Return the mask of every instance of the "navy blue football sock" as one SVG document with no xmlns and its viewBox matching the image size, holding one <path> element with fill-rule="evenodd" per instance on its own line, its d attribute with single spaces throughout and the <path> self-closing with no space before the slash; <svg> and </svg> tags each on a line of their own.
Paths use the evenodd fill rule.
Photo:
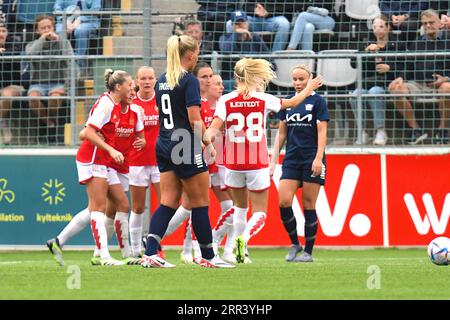
<svg viewBox="0 0 450 320">
<path fill-rule="evenodd" d="M 305 248 L 305 252 L 312 254 L 314 244 L 316 237 L 318 226 L 318 222 L 317 217 L 316 210 L 304 210 L 305 222 L 305 239 L 306 243 Z"/>
<path fill-rule="evenodd" d="M 174 214 L 175 214 L 176 210 L 166 206 L 160 205 L 153 215 L 150 222 L 149 233 L 147 239 L 147 245 L 145 255 L 149 256 L 157 254 L 157 251 L 159 244 L 165 233 L 169 223 Z"/>
<path fill-rule="evenodd" d="M 280 212 L 282 221 L 285 228 L 290 238 L 292 244 L 295 245 L 299 245 L 298 237 L 297 232 L 297 225 L 295 217 L 293 212 L 292 207 L 290 207 L 284 208 L 280 207 Z"/>
<path fill-rule="evenodd" d="M 211 259 L 214 257 L 214 253 L 212 245 L 212 234 L 210 222 L 208 214 L 208 206 L 204 207 L 192 208 L 191 218 L 193 230 L 198 242 L 202 253 L 202 257 L 206 259 Z"/>
</svg>

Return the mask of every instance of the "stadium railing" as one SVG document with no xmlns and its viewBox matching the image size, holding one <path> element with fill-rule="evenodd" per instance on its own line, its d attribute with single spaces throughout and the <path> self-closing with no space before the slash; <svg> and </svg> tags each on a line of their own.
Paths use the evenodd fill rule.
<svg viewBox="0 0 450 320">
<path fill-rule="evenodd" d="M 44 102 L 59 99 L 63 100 L 63 106 L 55 116 L 57 121 L 56 128 L 49 129 L 42 126 L 30 110 L 28 104 L 30 99 L 24 90 L 21 97 L 0 97 L 0 101 L 12 100 L 14 105 L 5 119 L 12 132 L 12 138 L 6 145 L 0 134 L 0 145 L 11 147 L 60 146 L 75 147 L 79 144 L 78 133 L 83 126 L 91 106 L 100 93 L 104 92 L 103 73 L 105 68 L 123 69 L 133 74 L 140 65 L 152 65 L 158 75 L 165 71 L 165 44 L 167 39 L 174 31 L 175 18 L 196 15 L 200 3 L 214 4 L 214 1 L 197 1 L 187 0 L 174 2 L 162 1 L 122 1 L 114 7 L 105 6 L 101 10 L 77 12 L 81 16 L 95 16 L 100 18 L 100 25 L 94 36 L 90 38 L 88 52 L 84 55 L 50 55 L 45 58 L 58 59 L 66 59 L 69 63 L 69 73 L 66 94 L 60 97 L 41 97 Z M 277 64 L 277 59 L 293 60 L 286 65 L 293 65 L 306 59 L 313 61 L 314 73 L 324 70 L 322 64 L 323 60 L 345 61 L 353 74 L 336 71 L 336 75 L 351 76 L 348 83 L 339 79 L 330 82 L 318 91 L 327 99 L 331 115 L 331 121 L 329 127 L 329 144 L 338 147 L 352 147 L 357 139 L 361 140 L 364 130 L 371 132 L 373 128 L 370 109 L 364 101 L 368 98 L 386 98 L 385 114 L 387 134 L 389 138 L 387 146 L 408 147 L 407 141 L 411 134 L 410 128 L 394 107 L 394 98 L 399 97 L 411 97 L 415 108 L 416 116 L 420 124 L 433 135 L 440 117 L 439 112 L 439 99 L 450 95 L 433 92 L 422 94 L 404 94 L 398 95 L 387 93 L 378 95 L 364 94 L 360 90 L 355 96 L 352 90 L 364 88 L 365 84 L 363 73 L 366 59 L 380 58 L 411 59 L 434 58 L 436 62 L 440 59 L 450 59 L 450 53 L 446 51 L 436 52 L 411 52 L 367 53 L 354 51 L 369 40 L 369 23 L 365 20 L 349 18 L 342 9 L 332 14 L 336 22 L 333 33 L 314 32 L 313 50 L 306 52 L 272 52 L 268 54 L 245 54 L 245 56 L 266 58 Z M 211 52 L 200 57 L 204 60 L 210 61 L 217 71 L 221 71 L 222 61 L 237 61 L 243 54 L 224 55 L 214 48 L 217 43 L 213 43 Z M 23 51 L 31 35 L 23 35 L 21 30 L 15 30 L 19 24 L 16 20 L 9 29 L 11 34 L 20 43 Z M 292 93 L 293 89 L 286 80 L 283 85 L 270 84 L 268 92 L 281 96 Z M 22 55 L 2 56 L 3 61 L 9 60 L 21 63 L 41 60 L 41 55 Z M 224 31 L 204 30 L 205 42 L 216 41 Z M 261 32 L 263 37 L 271 48 L 274 38 L 274 32 Z M 63 23 L 71 17 L 66 11 L 51 13 L 56 17 L 62 17 Z M 277 126 L 276 116 L 270 115 L 268 128 L 274 130 Z M 353 113 L 349 101 L 355 99 L 357 113 Z M 87 61 L 85 69 L 79 71 L 79 60 Z M 428 139 L 423 143 L 433 146 L 437 143 L 434 139 Z M 72 46 L 76 48 L 76 40 L 73 35 L 69 35 Z M 367 123 L 363 123 L 363 114 L 367 114 Z M 371 146 L 371 140 L 361 146 Z M 295 21 L 290 21 L 291 32 Z M 207 37 L 213 32 L 213 40 Z M 268 137 L 275 136 L 271 132 Z"/>
</svg>

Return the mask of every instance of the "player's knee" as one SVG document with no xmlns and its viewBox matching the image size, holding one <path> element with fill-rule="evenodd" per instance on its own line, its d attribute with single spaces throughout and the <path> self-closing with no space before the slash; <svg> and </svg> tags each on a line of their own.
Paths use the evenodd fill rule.
<svg viewBox="0 0 450 320">
<path fill-rule="evenodd" d="M 144 212 L 145 208 L 144 206 L 134 205 L 132 207 L 132 211 L 137 214 L 142 214 Z"/>
<path fill-rule="evenodd" d="M 310 210 L 315 208 L 315 200 L 313 198 L 307 197 L 303 197 L 302 202 L 303 206 L 305 210 Z"/>
<path fill-rule="evenodd" d="M 279 201 L 279 205 L 282 209 L 283 208 L 291 207 L 293 202 L 293 198 L 289 197 L 284 197 L 286 196 L 281 197 L 280 195 Z"/>
<path fill-rule="evenodd" d="M 130 210 L 130 205 L 127 198 L 123 198 L 125 199 L 121 199 L 117 205 L 117 211 L 124 212 L 129 212 Z"/>
</svg>

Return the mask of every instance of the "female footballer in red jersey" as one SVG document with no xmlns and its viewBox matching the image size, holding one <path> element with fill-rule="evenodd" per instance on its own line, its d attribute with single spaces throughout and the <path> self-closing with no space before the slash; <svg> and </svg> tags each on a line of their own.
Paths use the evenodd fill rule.
<svg viewBox="0 0 450 320">
<path fill-rule="evenodd" d="M 236 262 L 251 262 L 246 255 L 246 246 L 249 239 L 260 231 L 265 223 L 268 200 L 268 191 L 270 184 L 269 159 L 265 134 L 266 114 L 270 111 L 278 112 L 282 109 L 294 107 L 304 100 L 317 88 L 321 86 L 322 81 L 321 77 L 310 79 L 305 89 L 290 99 L 280 99 L 264 92 L 267 85 L 275 76 L 270 63 L 263 59 L 244 58 L 237 62 L 234 71 L 237 84 L 237 90 L 222 96 L 217 103 L 215 117 L 206 136 L 213 137 L 225 125 L 225 147 L 226 151 L 225 160 L 226 172 L 225 183 L 231 190 L 234 206 L 233 226 L 236 237 Z M 253 214 L 247 223 L 248 200 L 249 196 L 252 203 Z"/>
<path fill-rule="evenodd" d="M 121 108 L 120 101 L 126 100 L 132 90 L 132 79 L 125 71 L 113 71 L 109 69 L 105 71 L 105 81 L 108 92 L 102 95 L 94 105 L 90 112 L 84 131 L 85 139 L 78 150 L 76 158 L 79 180 L 80 184 L 86 184 L 86 189 L 89 201 L 88 208 L 91 215 L 91 227 L 93 235 L 97 248 L 100 252 L 100 263 L 103 265 L 120 265 L 125 264 L 110 257 L 107 242 L 107 236 L 104 222 L 107 202 L 108 186 L 108 177 L 107 170 L 112 160 L 119 164 L 124 163 L 124 155 L 115 149 L 115 130 L 120 121 L 120 116 Z"/>
<path fill-rule="evenodd" d="M 225 211 L 222 208 L 222 212 L 213 230 L 213 234 L 214 244 L 218 247 L 226 234 L 227 236 L 223 253 L 223 260 L 229 262 L 237 262 L 233 253 L 234 246 L 233 227 L 233 218 L 234 208 L 231 200 L 231 207 Z M 215 145 L 216 149 L 220 152 L 216 157 L 217 173 L 211 175 L 212 186 L 213 185 L 220 187 L 220 190 L 227 193 L 230 199 L 231 199 L 231 195 L 225 184 L 224 150 L 224 137 L 222 132 L 221 140 L 216 140 Z M 213 115 L 215 111 L 218 99 L 222 96 L 224 90 L 223 81 L 220 74 L 213 74 L 210 86 L 207 95 L 208 102 Z"/>
<path fill-rule="evenodd" d="M 129 218 L 130 206 L 126 193 L 129 189 L 130 162 L 132 152 L 142 150 L 145 146 L 146 142 L 144 135 L 143 113 L 141 107 L 132 103 L 135 96 L 134 89 L 127 100 L 121 103 L 120 121 L 116 127 L 115 143 L 117 150 L 121 152 L 124 156 L 124 161 L 121 165 L 111 162 L 108 168 L 108 180 L 109 188 L 108 192 L 107 221 L 113 222 L 119 246 L 125 263 L 131 265 L 140 263 L 139 253 L 135 254 L 129 244 Z"/>
<path fill-rule="evenodd" d="M 110 161 L 107 171 L 108 193 L 108 199 L 105 223 L 105 227 L 108 240 L 112 235 L 115 228 L 119 243 L 125 263 L 130 264 L 139 264 L 141 259 L 132 259 L 130 256 L 130 250 L 128 244 L 128 232 L 121 232 L 127 229 L 129 206 L 128 199 L 125 194 L 128 189 L 128 161 L 130 148 L 142 149 L 145 145 L 145 141 L 142 130 L 143 126 L 140 116 L 141 114 L 140 109 L 137 105 L 130 106 L 135 96 L 133 89 L 127 99 L 120 101 L 121 106 L 120 119 L 115 130 L 115 148 L 124 155 L 124 162 L 120 164 Z M 89 224 L 90 216 L 89 208 L 86 208 L 74 216 L 71 221 L 56 238 L 47 241 L 47 245 L 59 264 L 64 265 L 62 254 L 62 248 L 70 238 L 82 231 Z M 97 247 L 91 260 L 93 265 L 101 265 L 100 252 Z M 80 140 L 86 140 L 86 128 L 80 132 Z M 104 139 L 102 133 L 98 132 L 99 136 Z"/>
<path fill-rule="evenodd" d="M 138 69 L 135 81 L 137 89 L 136 97 L 134 98 L 133 103 L 141 107 L 143 114 L 144 132 L 146 143 L 145 148 L 139 151 L 135 149 L 130 152 L 130 190 L 132 207 L 129 224 L 130 240 L 134 257 L 141 255 L 141 238 L 143 231 L 145 204 L 147 189 L 149 190 L 149 196 L 151 200 L 151 187 L 153 187 L 159 204 L 160 196 L 160 173 L 157 165 L 155 149 L 159 128 L 159 116 L 155 98 L 155 90 L 156 76 L 153 68 L 147 66 L 143 66 Z M 148 233 L 148 225 L 146 230 L 144 230 L 144 236 Z"/>
</svg>

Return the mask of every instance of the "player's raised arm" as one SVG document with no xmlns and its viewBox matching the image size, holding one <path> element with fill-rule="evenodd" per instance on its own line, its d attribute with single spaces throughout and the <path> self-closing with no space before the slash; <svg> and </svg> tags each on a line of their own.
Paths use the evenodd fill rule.
<svg viewBox="0 0 450 320">
<path fill-rule="evenodd" d="M 312 94 L 314 90 L 315 90 L 322 86 L 323 82 L 323 78 L 319 75 L 317 77 L 313 78 L 311 76 L 305 89 L 298 93 L 296 95 L 289 99 L 281 99 L 281 107 L 282 111 L 284 109 L 296 107 L 299 104 Z"/>
</svg>

